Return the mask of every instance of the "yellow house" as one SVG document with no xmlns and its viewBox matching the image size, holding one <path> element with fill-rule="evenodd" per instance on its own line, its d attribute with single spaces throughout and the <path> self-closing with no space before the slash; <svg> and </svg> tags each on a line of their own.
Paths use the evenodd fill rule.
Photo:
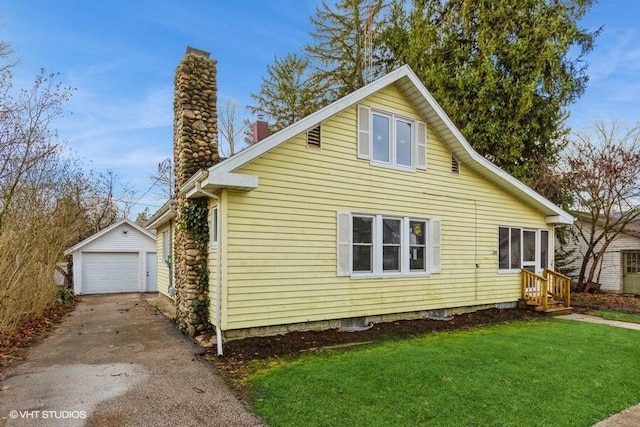
<svg viewBox="0 0 640 427">
<path fill-rule="evenodd" d="M 229 158 L 194 174 L 179 191 L 188 199 L 207 198 L 209 210 L 208 287 L 209 320 L 222 340 L 305 329 L 321 329 L 429 316 L 442 316 L 480 309 L 514 307 L 524 292 L 521 269 L 536 273 L 538 287 L 544 270 L 553 268 L 554 224 L 573 224 L 573 217 L 475 152 L 409 67 L 404 66 Z M 168 265 L 160 258 L 170 253 L 172 211 L 168 208 L 156 215 L 154 226 L 158 231 L 158 289 L 170 297 Z"/>
</svg>

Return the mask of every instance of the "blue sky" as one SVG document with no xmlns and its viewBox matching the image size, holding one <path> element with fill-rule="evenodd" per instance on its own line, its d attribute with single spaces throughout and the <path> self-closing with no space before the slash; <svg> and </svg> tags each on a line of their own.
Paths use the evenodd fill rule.
<svg viewBox="0 0 640 427">
<path fill-rule="evenodd" d="M 173 74 L 188 45 L 209 51 L 218 62 L 218 99 L 232 98 L 242 107 L 252 102 L 249 94 L 258 92 L 261 79 L 274 57 L 298 51 L 309 38 L 309 20 L 320 0 L 140 0 L 136 1 L 24 0 L 6 0 L 0 3 L 0 39 L 10 44 L 20 62 L 14 72 L 17 85 L 28 86 L 41 68 L 60 73 L 60 81 L 77 89 L 68 105 L 71 115 L 57 123 L 58 131 L 70 149 L 96 170 L 111 169 L 125 182 L 137 191 L 140 204 L 134 207 L 133 215 L 148 206 L 152 212 L 163 203 L 149 189 L 152 183 L 150 176 L 161 161 L 172 155 L 172 120 Z M 604 25 L 604 30 L 588 59 L 591 78 L 586 93 L 570 110 L 569 124 L 575 129 L 584 129 L 595 119 L 615 118 L 633 125 L 640 121 L 640 30 L 637 23 L 640 16 L 640 0 L 602 0 L 590 12 L 581 24 L 590 30 Z"/>
</svg>

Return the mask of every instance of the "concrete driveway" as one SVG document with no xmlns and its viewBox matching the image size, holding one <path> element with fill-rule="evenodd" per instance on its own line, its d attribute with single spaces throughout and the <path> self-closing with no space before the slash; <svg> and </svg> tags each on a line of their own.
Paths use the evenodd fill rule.
<svg viewBox="0 0 640 427">
<path fill-rule="evenodd" d="M 0 384 L 0 425 L 17 426 L 151 426 L 260 426 L 262 421 L 248 411 L 224 382 L 212 365 L 198 356 L 201 350 L 176 330 L 174 324 L 146 302 L 147 297 L 137 294 L 121 294 L 100 296 L 84 296 L 75 311 L 56 327 L 52 334 L 30 350 L 25 361 L 9 369 Z"/>
</svg>

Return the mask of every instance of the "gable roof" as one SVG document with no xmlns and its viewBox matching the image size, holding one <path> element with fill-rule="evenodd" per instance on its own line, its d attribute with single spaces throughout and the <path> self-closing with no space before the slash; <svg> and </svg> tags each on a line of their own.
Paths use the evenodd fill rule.
<svg viewBox="0 0 640 427">
<path fill-rule="evenodd" d="M 547 223 L 556 224 L 572 224 L 574 220 L 573 216 L 498 167 L 475 151 L 428 91 L 410 67 L 405 65 L 342 98 L 219 163 L 209 168 L 207 173 L 198 173 L 185 184 L 181 190 L 188 197 L 200 197 L 221 188 L 229 188 L 247 191 L 258 187 L 258 176 L 234 173 L 234 171 L 303 132 L 314 127 L 336 114 L 356 104 L 369 96 L 394 83 L 407 98 L 458 160 L 477 173 L 547 216 Z"/>
<path fill-rule="evenodd" d="M 77 250 L 107 234 L 121 225 L 125 224 L 137 230 L 154 241 L 156 241 L 156 236 L 151 232 L 128 219 L 125 218 L 120 220 L 106 228 L 96 233 L 82 241 L 64 251 L 64 255 L 68 255 Z"/>
<path fill-rule="evenodd" d="M 624 225 L 624 228 L 620 232 L 620 233 L 636 238 L 640 238 L 640 218 L 636 218 Z M 582 212 L 573 212 L 575 216 L 576 220 L 574 224 L 578 227 L 579 223 L 588 224 L 593 224 L 593 220 L 590 215 Z M 606 220 L 606 216 L 600 216 L 596 222 L 596 227 L 602 228 Z M 613 217 L 613 218 L 615 222 L 615 217 Z"/>
<path fill-rule="evenodd" d="M 176 214 L 174 207 L 174 200 L 172 199 L 166 202 L 160 209 L 158 209 L 144 225 L 146 229 L 157 230 L 158 228 L 172 219 L 175 218 Z"/>
</svg>

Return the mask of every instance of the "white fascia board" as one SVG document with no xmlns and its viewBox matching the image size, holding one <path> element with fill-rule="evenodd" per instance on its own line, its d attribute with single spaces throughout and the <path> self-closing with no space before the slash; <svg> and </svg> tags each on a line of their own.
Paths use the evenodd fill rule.
<svg viewBox="0 0 640 427">
<path fill-rule="evenodd" d="M 558 218 L 561 223 L 573 224 L 573 217 L 550 201 L 511 175 L 501 169 L 474 150 L 466 139 L 411 69 L 407 68 L 406 73 L 413 83 L 423 96 L 442 122 L 452 134 L 471 160 L 481 168 L 488 172 L 492 175 L 494 180 L 506 182 L 509 186 L 513 187 L 514 193 L 520 193 L 522 198 L 532 200 L 534 204 L 541 205 L 549 211 L 554 213 L 550 218 Z M 482 170 L 477 172 L 482 174 Z"/>
<path fill-rule="evenodd" d="M 231 172 L 305 131 L 314 127 L 336 114 L 387 86 L 393 83 L 403 76 L 407 75 L 410 68 L 405 65 L 395 70 L 381 78 L 347 95 L 315 112 L 295 123 L 264 139 L 246 148 L 239 153 L 214 166 L 209 169 L 210 174 L 219 171 Z"/>
<path fill-rule="evenodd" d="M 151 223 L 147 224 L 147 229 L 157 230 L 158 228 L 172 219 L 175 218 L 176 214 L 172 207 L 171 207 L 159 217 Z"/>
<path fill-rule="evenodd" d="M 559 215 L 556 215 L 552 216 L 547 216 L 546 219 L 546 223 L 548 224 L 561 225 L 570 225 L 574 224 L 575 220 L 575 218 L 569 215 L 567 218 L 567 216 Z"/>
<path fill-rule="evenodd" d="M 126 224 L 139 231 L 151 239 L 155 242 L 157 237 L 151 232 L 128 219 L 124 218 L 111 225 L 104 229 L 96 233 L 66 250 L 62 253 L 66 256 L 95 240 L 108 233 L 122 224 Z"/>
<path fill-rule="evenodd" d="M 474 170 L 502 187 L 507 187 L 515 195 L 526 201 L 552 217 L 557 216 L 565 221 L 572 221 L 572 216 L 476 152 L 409 66 L 404 65 L 375 81 L 353 92 L 282 130 L 247 148 L 226 160 L 213 166 L 209 170 L 209 174 L 222 176 L 226 173 L 231 173 L 235 170 L 301 133 L 316 126 L 323 121 L 351 106 L 389 85 L 397 82 L 404 77 L 408 78 L 453 137 L 466 156 L 464 160 L 470 161 L 470 165 Z M 212 180 L 208 179 L 202 181 L 204 188 L 211 183 L 209 189 L 221 188 Z M 448 147 L 454 151 L 461 152 L 455 147 Z M 220 184 L 226 181 L 220 179 Z"/>
<path fill-rule="evenodd" d="M 212 168 L 208 176 L 199 183 L 188 190 L 184 195 L 188 198 L 198 198 L 206 196 L 201 190 L 212 193 L 224 188 L 241 191 L 250 191 L 258 188 L 258 176 L 254 175 L 235 173 L 222 171 L 218 169 Z"/>
</svg>

